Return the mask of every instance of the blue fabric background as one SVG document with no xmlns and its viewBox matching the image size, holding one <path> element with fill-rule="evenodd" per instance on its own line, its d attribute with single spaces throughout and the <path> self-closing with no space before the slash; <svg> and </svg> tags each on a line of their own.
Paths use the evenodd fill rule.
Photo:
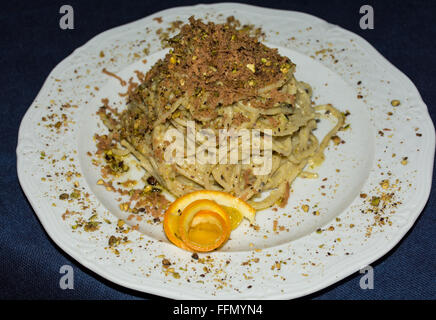
<svg viewBox="0 0 436 320">
<path fill-rule="evenodd" d="M 117 286 L 80 266 L 53 243 L 42 228 L 20 187 L 16 173 L 16 157 L 15 152 L 18 130 L 21 119 L 53 67 L 73 51 L 94 36 L 110 28 L 133 21 L 163 9 L 196 2 L 192 1 L 145 0 L 141 1 L 45 1 L 3 1 L 0 13 L 0 89 L 0 206 L 0 299 L 125 299 L 154 298 L 154 296 L 140 293 Z M 436 11 L 436 1 L 318 1 L 294 0 L 290 1 L 252 1 L 248 3 L 262 6 L 307 12 L 359 34 L 366 39 L 390 61 L 411 78 L 418 88 L 429 109 L 432 119 L 436 119 L 435 45 L 436 33 L 434 18 Z M 374 290 L 362 290 L 359 286 L 360 274 L 356 274 L 324 290 L 307 297 L 314 299 L 436 299 L 436 218 L 435 185 L 426 207 L 413 228 L 401 242 L 387 255 L 374 264 L 375 286 Z M 73 5 L 75 16 L 75 30 L 62 31 L 59 27 L 59 7 L 64 4 Z M 359 7 L 365 4 L 373 5 L 375 13 L 375 30 L 361 30 L 359 26 Z M 73 265 L 75 273 L 74 290 L 63 290 L 59 289 L 60 267 L 65 264 Z"/>
</svg>

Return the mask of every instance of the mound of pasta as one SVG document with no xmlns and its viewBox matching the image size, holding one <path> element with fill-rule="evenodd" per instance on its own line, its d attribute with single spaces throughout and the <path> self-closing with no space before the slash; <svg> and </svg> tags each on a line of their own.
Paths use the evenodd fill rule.
<svg viewBox="0 0 436 320">
<path fill-rule="evenodd" d="M 204 23 L 191 17 L 188 24 L 183 26 L 179 34 L 169 40 L 171 50 L 145 74 L 141 74 L 141 83 L 133 87 L 129 87 L 127 108 L 121 112 L 110 112 L 108 107 L 102 107 L 100 115 L 114 137 L 138 159 L 148 176 L 152 176 L 166 189 L 177 197 L 198 190 L 219 190 L 227 192 L 247 201 L 257 210 L 277 204 L 285 205 L 289 196 L 290 185 L 309 163 L 319 163 L 324 157 L 323 153 L 331 138 L 343 124 L 343 115 L 330 105 L 313 106 L 311 98 L 311 87 L 307 84 L 296 80 L 294 76 L 295 66 L 288 58 L 280 55 L 277 50 L 268 47 L 242 29 L 230 23 L 220 24 Z M 186 135 L 188 123 L 194 123 L 196 132 L 207 128 L 218 135 L 222 129 L 256 129 L 262 137 L 270 136 L 272 143 L 268 150 L 271 154 L 271 170 L 266 174 L 253 174 L 259 163 L 239 159 L 237 163 L 201 163 L 187 161 L 183 163 L 170 163 L 163 157 L 169 144 L 164 135 L 170 128 Z M 319 142 L 313 133 L 317 126 L 317 121 L 325 111 L 337 118 L 336 126 Z M 217 152 L 216 157 L 224 156 Z"/>
</svg>

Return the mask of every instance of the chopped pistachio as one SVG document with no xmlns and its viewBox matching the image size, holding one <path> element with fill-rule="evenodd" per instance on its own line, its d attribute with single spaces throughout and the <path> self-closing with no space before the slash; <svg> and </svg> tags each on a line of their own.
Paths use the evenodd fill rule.
<svg viewBox="0 0 436 320">
<path fill-rule="evenodd" d="M 94 221 L 90 221 L 86 223 L 84 227 L 84 231 L 88 232 L 92 232 L 98 230 L 99 228 L 99 226 L 100 222 Z"/>
<path fill-rule="evenodd" d="M 377 207 L 379 205 L 380 201 L 380 197 L 373 196 L 371 200 L 371 205 Z"/>
<path fill-rule="evenodd" d="M 246 66 L 251 72 L 255 73 L 256 69 L 255 70 L 255 65 L 253 64 L 247 64 Z"/>
<path fill-rule="evenodd" d="M 336 136 L 332 136 L 331 138 L 335 145 L 339 145 L 341 142 L 341 138 L 339 138 L 339 137 L 335 135 Z"/>
<path fill-rule="evenodd" d="M 380 185 L 382 185 L 380 186 L 384 189 L 388 189 L 389 187 L 389 181 L 387 180 L 383 180 Z"/>
<path fill-rule="evenodd" d="M 286 63 L 287 64 L 283 64 L 280 68 L 280 71 L 285 74 L 288 73 L 289 70 L 291 66 L 290 65 Z"/>
<path fill-rule="evenodd" d="M 400 101 L 395 99 L 396 100 L 392 100 L 391 103 L 391 105 L 395 107 L 400 105 Z"/>
<path fill-rule="evenodd" d="M 71 199 L 72 198 L 77 199 L 80 197 L 80 191 L 76 190 L 74 191 L 70 194 Z"/>
<path fill-rule="evenodd" d="M 109 239 L 108 244 L 110 247 L 114 247 L 120 244 L 120 238 L 113 236 L 112 235 Z"/>
<path fill-rule="evenodd" d="M 65 200 L 69 198 L 69 195 L 66 193 L 62 193 L 59 197 L 60 200 Z"/>
</svg>

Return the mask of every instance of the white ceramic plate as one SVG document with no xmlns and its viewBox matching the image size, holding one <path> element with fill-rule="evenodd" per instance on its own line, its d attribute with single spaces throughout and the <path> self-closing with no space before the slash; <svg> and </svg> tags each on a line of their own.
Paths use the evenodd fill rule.
<svg viewBox="0 0 436 320">
<path fill-rule="evenodd" d="M 387 61 L 362 38 L 307 14 L 228 3 L 169 9 L 132 23 L 102 33 L 77 50 L 54 69 L 22 121 L 17 151 L 19 179 L 24 191 L 47 232 L 58 245 L 80 263 L 107 279 L 129 288 L 172 298 L 274 299 L 295 298 L 321 289 L 357 271 L 387 253 L 409 230 L 425 205 L 430 191 L 435 142 L 434 128 L 422 99 L 411 81 Z M 144 220 L 131 222 L 123 211 L 119 210 L 114 194 L 97 185 L 99 171 L 86 152 L 95 150 L 94 134 L 105 130 L 95 114 L 104 97 L 121 107 L 125 101 L 117 94 L 125 91 L 115 79 L 107 77 L 101 71 L 104 67 L 127 80 L 135 70 L 146 71 L 164 53 L 157 34 L 175 20 L 185 21 L 193 15 L 216 22 L 224 22 L 227 17 L 233 15 L 243 23 L 254 24 L 265 32 L 265 41 L 297 64 L 296 78 L 312 84 L 316 103 L 333 103 L 339 110 L 351 112 L 347 118 L 350 128 L 338 134 L 346 142 L 337 146 L 329 145 L 325 163 L 318 169 L 320 179 L 297 179 L 292 186 L 293 191 L 286 209 L 260 211 L 255 219 L 260 228 L 256 230 L 245 222 L 233 233 L 230 241 L 217 252 L 200 255 L 198 260 L 167 242 L 161 225 Z M 58 199 L 61 193 L 70 193 L 80 191 L 80 197 L 67 200 Z M 98 223 L 98 230 L 90 231 L 84 227 L 91 216 Z M 333 124 L 323 119 L 317 134 L 321 136 Z M 111 235 L 121 239 L 118 246 L 109 248 L 108 241 Z M 168 269 L 161 264 L 164 257 L 172 262 Z M 120 229 L 117 225 L 118 217 L 128 223 Z M 391 105 L 392 99 L 402 102 L 396 107 Z M 139 231 L 132 230 L 130 225 L 138 225 Z M 306 203 L 310 208 L 307 213 L 302 208 Z"/>
</svg>

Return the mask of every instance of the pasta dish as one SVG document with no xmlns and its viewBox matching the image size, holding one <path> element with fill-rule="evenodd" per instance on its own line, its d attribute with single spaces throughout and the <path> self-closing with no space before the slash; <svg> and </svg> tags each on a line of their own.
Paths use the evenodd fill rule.
<svg viewBox="0 0 436 320">
<path fill-rule="evenodd" d="M 171 50 L 145 74 L 136 73 L 142 82 L 136 86 L 129 86 L 127 108 L 120 113 L 105 105 L 99 114 L 115 139 L 135 156 L 147 173 L 144 180 L 152 176 L 164 188 L 177 197 L 198 190 L 221 190 L 241 198 L 258 210 L 267 208 L 276 204 L 285 205 L 289 196 L 290 186 L 297 176 L 310 177 L 315 174 L 304 171 L 307 165 L 321 163 L 324 157 L 324 151 L 331 139 L 344 124 L 343 114 L 329 104 L 314 106 L 311 99 L 312 89 L 308 84 L 294 78 L 295 66 L 288 57 L 281 56 L 276 49 L 269 48 L 243 30 L 230 23 L 220 24 L 204 23 L 191 17 L 188 24 L 183 26 L 179 34 L 169 40 Z M 254 174 L 254 169 L 260 165 L 252 160 L 247 162 L 240 158 L 237 163 L 200 163 L 196 162 L 170 163 L 166 161 L 164 155 L 169 143 L 165 138 L 165 133 L 170 129 L 185 133 L 190 123 L 194 123 L 196 132 L 207 129 L 219 135 L 221 129 L 239 129 L 257 130 L 263 138 L 269 137 L 272 142 L 268 150 L 271 154 L 271 170 L 266 174 Z M 326 114 L 336 118 L 336 125 L 320 142 L 312 132 L 317 128 L 317 121 Z"/>
</svg>

